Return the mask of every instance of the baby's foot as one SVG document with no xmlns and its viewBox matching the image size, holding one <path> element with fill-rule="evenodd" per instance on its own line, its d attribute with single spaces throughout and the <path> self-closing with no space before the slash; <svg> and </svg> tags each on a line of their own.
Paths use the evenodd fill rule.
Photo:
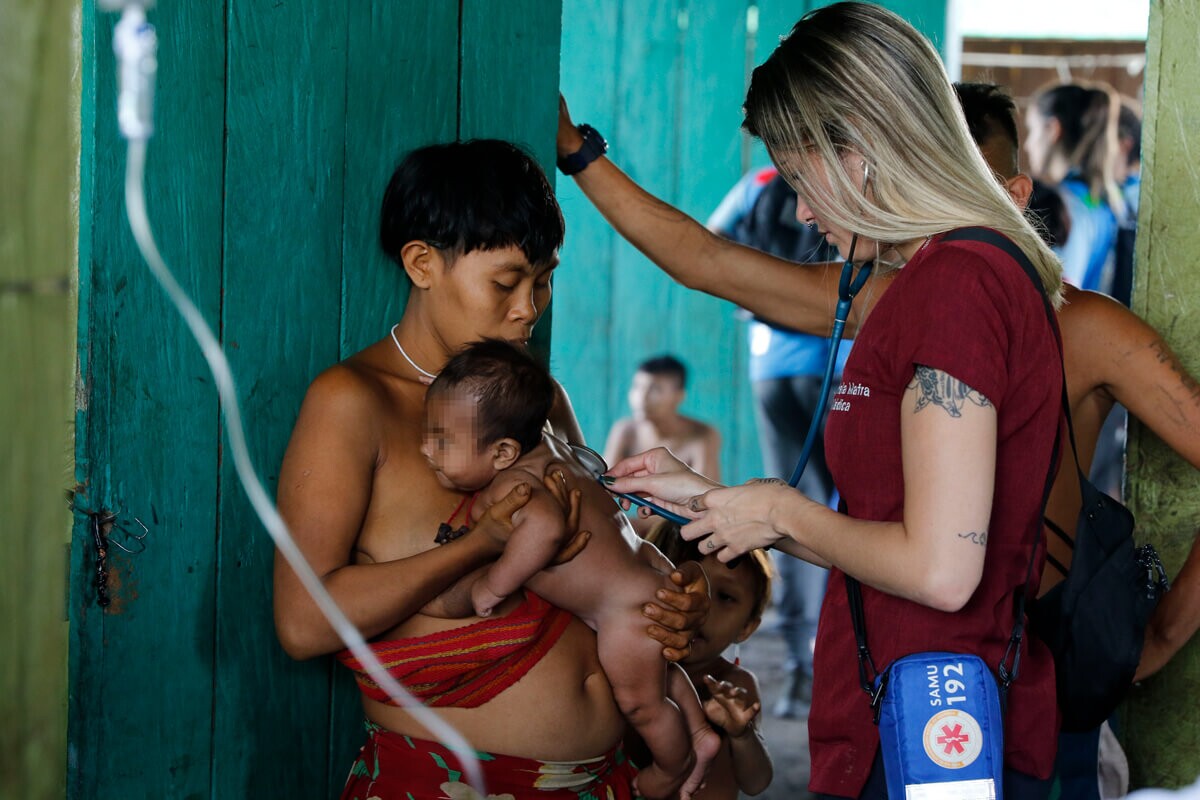
<svg viewBox="0 0 1200 800">
<path fill-rule="evenodd" d="M 692 744 L 695 757 L 695 764 L 680 790 L 680 800 L 689 800 L 703 786 L 709 767 L 719 751 L 721 746 L 721 737 L 710 727 L 706 725 L 692 732 Z"/>
</svg>

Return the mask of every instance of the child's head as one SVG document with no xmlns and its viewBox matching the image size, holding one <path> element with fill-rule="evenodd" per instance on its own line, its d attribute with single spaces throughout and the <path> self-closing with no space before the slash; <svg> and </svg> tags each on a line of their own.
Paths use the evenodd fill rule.
<svg viewBox="0 0 1200 800">
<path fill-rule="evenodd" d="M 395 171 L 385 192 L 381 213 L 380 240 L 386 255 L 402 266 L 401 250 L 410 242 L 421 241 L 439 250 L 449 262 L 473 251 L 518 247 L 534 267 L 555 261 L 564 236 L 564 223 L 555 195 L 543 171 L 530 155 L 511 143 L 498 140 L 475 140 L 432 145 L 411 151 Z"/>
<path fill-rule="evenodd" d="M 629 393 L 629 404 L 635 418 L 652 420 L 666 418 L 678 413 L 678 409 L 683 400 L 686 386 L 687 370 L 683 363 L 668 354 L 642 361 L 635 372 Z"/>
<path fill-rule="evenodd" d="M 440 482 L 449 488 L 472 491 L 487 485 L 498 472 L 512 465 L 522 455 L 538 445 L 554 398 L 554 384 L 547 370 L 521 348 L 502 340 L 485 340 L 471 344 L 448 361 L 429 388 L 426 396 L 425 431 L 421 451 L 437 473 Z"/>
<path fill-rule="evenodd" d="M 686 561 L 699 561 L 709 580 L 711 596 L 709 613 L 692 643 L 691 653 L 683 662 L 685 666 L 704 667 L 715 660 L 732 644 L 744 641 L 758 628 L 770 598 L 772 573 L 769 557 L 764 551 L 756 549 L 726 565 L 714 555 L 702 555 L 695 544 L 681 538 L 677 524 L 658 518 L 645 537 L 676 565 Z"/>
</svg>

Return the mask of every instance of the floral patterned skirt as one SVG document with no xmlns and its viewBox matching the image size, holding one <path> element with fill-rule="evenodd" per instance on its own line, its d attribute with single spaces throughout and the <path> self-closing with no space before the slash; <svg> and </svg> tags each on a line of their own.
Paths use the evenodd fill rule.
<svg viewBox="0 0 1200 800">
<path fill-rule="evenodd" d="M 634 800 L 633 783 L 637 770 L 618 748 L 604 756 L 577 762 L 548 762 L 497 754 L 477 753 L 487 783 L 486 796 L 467 784 L 458 759 L 448 748 L 438 743 L 394 733 L 368 721 L 365 725 L 368 737 L 351 769 L 340 800 L 510 800 L 533 798 L 539 800 Z"/>
</svg>

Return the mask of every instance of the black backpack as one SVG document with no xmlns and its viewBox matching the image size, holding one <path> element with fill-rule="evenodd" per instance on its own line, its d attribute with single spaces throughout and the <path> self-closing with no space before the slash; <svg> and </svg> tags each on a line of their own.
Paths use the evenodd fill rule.
<svg viewBox="0 0 1200 800">
<path fill-rule="evenodd" d="M 1083 500 L 1073 540 L 1048 518 L 1047 526 L 1074 549 L 1069 568 L 1053 562 L 1066 578 L 1031 604 L 1030 621 L 1032 632 L 1048 644 L 1055 658 L 1058 699 L 1065 731 L 1084 731 L 1096 728 L 1114 711 L 1130 687 L 1142 653 L 1146 625 L 1162 594 L 1168 589 L 1166 574 L 1152 545 L 1135 546 L 1133 538 L 1134 519 L 1128 509 L 1090 483 L 1079 468 L 1076 455 L 1076 467 Z M 1067 415 L 1073 453 L 1075 449 L 1074 433 Z"/>
<path fill-rule="evenodd" d="M 1162 594 L 1169 590 L 1166 573 L 1152 545 L 1135 546 L 1133 538 L 1134 517 L 1122 504 L 1092 486 L 1079 467 L 1074 433 L 1066 391 L 1065 368 L 1062 403 L 1083 501 L 1073 541 L 1067 533 L 1047 519 L 1047 525 L 1074 548 L 1069 569 L 1054 563 L 1067 577 L 1040 598 L 1029 602 L 1030 629 L 1049 646 L 1055 661 L 1058 704 L 1066 731 L 1084 731 L 1094 729 L 1110 716 L 1130 688 L 1142 652 L 1146 625 Z M 1058 330 L 1041 282 L 1025 254 L 1008 239 L 989 229 L 964 229 L 950 234 L 945 238 L 984 241 L 1003 250 L 1019 263 L 1041 292 L 1053 330 Z M 1018 600 L 1018 615 L 1025 601 Z"/>
</svg>

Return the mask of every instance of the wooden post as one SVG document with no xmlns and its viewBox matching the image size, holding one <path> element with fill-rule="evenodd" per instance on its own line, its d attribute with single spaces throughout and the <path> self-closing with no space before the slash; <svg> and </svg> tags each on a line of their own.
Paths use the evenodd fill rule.
<svg viewBox="0 0 1200 800">
<path fill-rule="evenodd" d="M 38 800 L 64 796 L 66 769 L 67 624 L 64 593 L 70 518 L 64 493 L 70 486 L 73 421 L 74 291 L 76 163 L 78 148 L 78 43 L 73 0 L 26 0 L 5 3 L 0 15 L 0 120 L 0 326 L 0 438 L 5 448 L 0 465 L 0 697 L 0 796 Z"/>
<path fill-rule="evenodd" d="M 1145 120 L 1143 132 L 1143 178 L 1133 309 L 1161 333 L 1193 375 L 1200 374 L 1200 225 L 1200 99 L 1194 79 L 1200 63 L 1196 42 L 1200 32 L 1200 18 L 1193 0 L 1164 0 L 1151 4 L 1145 91 Z M 1200 641 L 1193 640 L 1158 674 L 1136 689 L 1125 708 L 1122 734 L 1129 758 L 1132 786 L 1179 786 L 1192 783 L 1200 772 L 1200 723 L 1190 711 L 1200 705 Z M 1170 575 L 1177 573 L 1200 527 L 1200 475 L 1145 428 L 1131 421 L 1127 459 L 1129 504 L 1138 521 L 1138 539 L 1156 546 Z"/>
</svg>

